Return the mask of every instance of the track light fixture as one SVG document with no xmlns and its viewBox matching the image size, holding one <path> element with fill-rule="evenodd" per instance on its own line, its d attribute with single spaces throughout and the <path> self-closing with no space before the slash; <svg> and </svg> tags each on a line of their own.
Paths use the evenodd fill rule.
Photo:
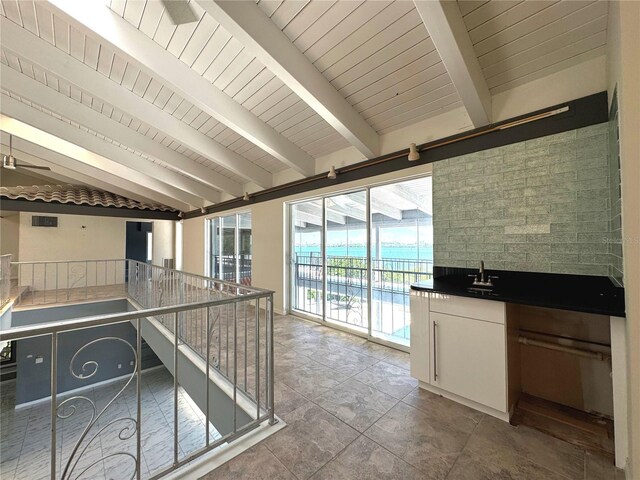
<svg viewBox="0 0 640 480">
<path fill-rule="evenodd" d="M 184 217 L 184 213 L 181 211 L 178 213 L 178 217 L 182 219 Z"/>
<path fill-rule="evenodd" d="M 411 161 L 415 161 L 420 160 L 420 155 L 418 151 L 415 143 L 410 143 L 409 148 L 408 160 Z"/>
<path fill-rule="evenodd" d="M 201 208 L 200 210 L 202 214 L 206 214 L 206 210 L 205 207 L 201 207 Z"/>
<path fill-rule="evenodd" d="M 327 178 L 332 179 L 332 180 L 337 178 L 337 174 L 335 168 L 336 167 L 332 165 L 329 172 L 328 173 Z"/>
<path fill-rule="evenodd" d="M 248 201 L 250 200 L 250 196 L 249 196 L 248 192 L 245 192 L 243 198 L 244 201 Z"/>
</svg>

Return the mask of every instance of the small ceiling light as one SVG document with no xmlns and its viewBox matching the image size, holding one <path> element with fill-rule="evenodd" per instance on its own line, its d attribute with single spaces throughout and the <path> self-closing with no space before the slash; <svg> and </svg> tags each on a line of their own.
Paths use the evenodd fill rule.
<svg viewBox="0 0 640 480">
<path fill-rule="evenodd" d="M 332 180 L 337 178 L 337 174 L 335 168 L 336 167 L 332 165 L 329 172 L 328 173 L 327 178 L 332 179 Z"/>
<path fill-rule="evenodd" d="M 202 214 L 206 214 L 206 210 L 205 207 L 201 207 L 201 208 L 200 210 Z"/>
<path fill-rule="evenodd" d="M 184 216 L 184 214 L 181 210 L 178 214 L 179 218 L 183 218 Z"/>
<path fill-rule="evenodd" d="M 243 198 L 244 201 L 249 201 L 250 199 L 248 192 L 245 192 Z"/>
<path fill-rule="evenodd" d="M 420 155 L 418 151 L 415 143 L 411 143 L 409 146 L 409 150 L 408 159 L 410 161 L 416 161 L 420 160 Z"/>
</svg>

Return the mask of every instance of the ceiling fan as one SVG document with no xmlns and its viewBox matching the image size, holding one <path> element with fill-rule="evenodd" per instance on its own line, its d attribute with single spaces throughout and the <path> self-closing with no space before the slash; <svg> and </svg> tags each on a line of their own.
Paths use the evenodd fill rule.
<svg viewBox="0 0 640 480">
<path fill-rule="evenodd" d="M 15 170 L 16 168 L 31 169 L 44 170 L 51 171 L 50 167 L 42 166 L 34 166 L 22 164 L 18 164 L 15 158 L 12 154 L 12 134 L 9 137 L 9 155 L 3 155 L 3 168 L 11 170 Z"/>
<path fill-rule="evenodd" d="M 189 0 L 161 0 L 171 21 L 176 25 L 181 25 L 197 21 L 199 18 L 189 3 Z"/>
</svg>

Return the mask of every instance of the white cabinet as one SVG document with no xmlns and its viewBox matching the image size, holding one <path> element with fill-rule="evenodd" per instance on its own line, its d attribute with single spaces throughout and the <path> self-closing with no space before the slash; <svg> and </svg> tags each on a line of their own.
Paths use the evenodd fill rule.
<svg viewBox="0 0 640 480">
<path fill-rule="evenodd" d="M 420 291 L 411 291 L 410 300 L 411 323 L 410 334 L 411 353 L 410 360 L 411 375 L 415 378 L 424 382 L 428 382 L 430 375 L 430 340 L 429 333 L 430 329 L 429 322 L 429 293 Z"/>
<path fill-rule="evenodd" d="M 420 381 L 421 387 L 505 420 L 509 418 L 508 396 L 506 310 L 506 305 L 502 302 L 444 295 L 428 292 L 411 291 L 411 374 Z"/>
<path fill-rule="evenodd" d="M 439 313 L 430 312 L 430 320 L 432 343 L 431 353 L 432 361 L 430 383 L 439 388 L 498 410 L 505 411 L 507 406 L 505 334 L 505 328 L 502 324 Z"/>
</svg>

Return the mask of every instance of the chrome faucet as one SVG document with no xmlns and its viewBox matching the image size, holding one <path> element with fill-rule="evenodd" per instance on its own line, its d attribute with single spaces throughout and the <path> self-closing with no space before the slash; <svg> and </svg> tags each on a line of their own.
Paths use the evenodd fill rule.
<svg viewBox="0 0 640 480">
<path fill-rule="evenodd" d="M 493 287 L 492 278 L 499 278 L 495 276 L 487 276 L 485 270 L 484 261 L 481 259 L 479 271 L 477 275 L 468 275 L 474 278 L 473 285 L 476 286 L 489 287 Z"/>
</svg>

